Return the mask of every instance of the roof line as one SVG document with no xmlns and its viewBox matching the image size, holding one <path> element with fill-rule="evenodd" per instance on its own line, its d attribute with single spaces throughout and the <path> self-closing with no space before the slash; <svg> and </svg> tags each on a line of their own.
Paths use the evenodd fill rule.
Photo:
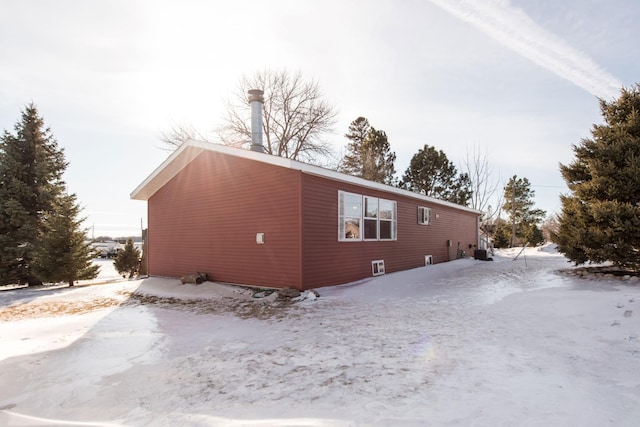
<svg viewBox="0 0 640 427">
<path fill-rule="evenodd" d="M 186 141 L 146 178 L 130 195 L 131 199 L 147 200 L 158 190 L 201 153 L 205 151 L 210 151 L 256 161 L 299 171 L 306 174 L 318 176 L 333 180 L 409 197 L 448 207 L 480 214 L 481 212 L 471 208 L 388 185 L 367 180 L 317 166 L 290 159 L 209 142 L 190 139 Z"/>
</svg>

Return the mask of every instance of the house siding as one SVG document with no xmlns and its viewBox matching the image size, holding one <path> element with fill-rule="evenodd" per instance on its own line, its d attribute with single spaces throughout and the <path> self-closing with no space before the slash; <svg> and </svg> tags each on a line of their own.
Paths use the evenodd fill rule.
<svg viewBox="0 0 640 427">
<path fill-rule="evenodd" d="M 194 143 L 181 149 L 146 180 L 131 196 L 148 201 L 148 272 L 154 276 L 177 277 L 198 271 L 208 273 L 211 280 L 267 287 L 292 287 L 303 289 L 339 284 L 371 277 L 371 261 L 384 259 L 386 273 L 424 266 L 425 256 L 430 255 L 435 263 L 456 259 L 458 246 L 471 256 L 478 237 L 478 213 L 455 205 L 426 200 L 421 196 L 352 178 L 333 172 L 269 156 L 239 150 L 237 155 L 227 147 L 211 149 L 203 144 Z M 393 241 L 338 241 L 338 195 L 340 191 L 393 200 L 397 205 L 397 239 Z M 418 206 L 431 207 L 432 225 L 418 225 Z M 264 233 L 264 245 L 256 242 L 256 233 Z"/>
<path fill-rule="evenodd" d="M 424 266 L 426 255 L 432 255 L 434 264 L 456 259 L 458 242 L 461 250 L 471 255 L 478 238 L 478 214 L 418 199 L 302 173 L 302 276 L 304 289 L 353 281 L 372 276 L 371 261 L 384 259 L 386 273 Z M 397 201 L 397 241 L 338 241 L 338 190 Z M 432 220 L 431 225 L 418 225 L 418 206 L 431 207 Z M 450 239 L 452 243 L 451 248 L 446 244 Z"/>
<path fill-rule="evenodd" d="M 176 277 L 198 271 L 208 273 L 211 279 L 216 281 L 275 287 L 297 286 L 301 283 L 300 260 L 300 172 L 215 152 L 203 152 L 148 199 L 149 275 Z M 256 244 L 256 233 L 264 233 L 265 244 Z"/>
</svg>

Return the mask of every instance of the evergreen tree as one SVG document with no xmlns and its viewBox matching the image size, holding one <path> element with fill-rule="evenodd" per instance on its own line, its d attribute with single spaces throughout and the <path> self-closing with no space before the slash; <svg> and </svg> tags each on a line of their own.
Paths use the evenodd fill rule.
<svg viewBox="0 0 640 427">
<path fill-rule="evenodd" d="M 396 159 L 395 153 L 391 151 L 387 136 L 385 132 L 371 127 L 367 119 L 363 117 L 359 117 L 350 124 L 348 131 L 345 135 L 350 141 L 348 145 L 348 153 L 344 156 L 340 171 L 348 174 L 384 184 L 393 185 L 395 180 L 395 170 L 394 163 Z"/>
<path fill-rule="evenodd" d="M 118 253 L 113 264 L 120 275 L 121 274 L 124 278 L 128 273 L 128 278 L 133 278 L 139 269 L 140 263 L 140 251 L 134 247 L 132 239 L 128 239 L 123 250 Z"/>
<path fill-rule="evenodd" d="M 54 210 L 44 216 L 44 230 L 34 252 L 33 271 L 44 282 L 66 282 L 72 287 L 77 280 L 94 279 L 98 274 L 99 266 L 92 264 L 92 259 L 96 257 L 94 252 L 87 241 L 85 232 L 80 229 L 83 219 L 78 218 L 80 208 L 76 202 L 75 194 L 68 195 L 64 194 L 56 200 Z"/>
<path fill-rule="evenodd" d="M 538 241 L 540 236 L 535 229 L 538 229 L 537 224 L 544 219 L 546 212 L 542 210 L 533 208 L 535 204 L 534 199 L 535 191 L 530 189 L 531 185 L 527 178 L 518 178 L 515 174 L 509 181 L 504 189 L 504 202 L 502 209 L 509 214 L 511 229 L 511 247 L 516 246 L 516 238 L 521 238 L 526 243 L 535 244 L 532 240 Z"/>
<path fill-rule="evenodd" d="M 503 218 L 499 218 L 493 226 L 494 230 L 493 237 L 493 246 L 496 248 L 506 248 L 510 246 L 511 242 L 511 227 Z"/>
<path fill-rule="evenodd" d="M 561 252 L 576 264 L 609 261 L 622 268 L 640 269 L 640 84 L 628 89 L 622 89 L 620 97 L 610 102 L 599 100 L 604 123 L 592 127 L 591 138 L 583 139 L 579 145 L 572 146 L 576 158 L 567 165 L 561 165 L 560 169 L 571 194 L 561 196 L 562 211 L 558 219 L 558 227 L 553 237 Z"/>
<path fill-rule="evenodd" d="M 359 117 L 349 125 L 348 131 L 344 136 L 350 141 L 347 147 L 348 152 L 344 157 L 338 171 L 355 176 L 361 176 L 362 174 L 363 165 L 361 151 L 371 127 L 368 120 L 363 117 Z"/>
<path fill-rule="evenodd" d="M 21 120 L 16 123 L 14 135 L 5 130 L 0 140 L 0 284 L 15 283 L 39 283 L 31 270 L 34 247 L 43 232 L 43 216 L 52 210 L 54 202 L 65 190 L 65 184 L 62 177 L 67 165 L 64 159 L 63 149 L 59 147 L 49 128 L 45 128 L 43 119 L 39 115 L 35 105 L 29 104 L 22 112 Z"/>
<path fill-rule="evenodd" d="M 523 237 L 525 241 L 529 243 L 530 246 L 537 246 L 541 245 L 545 243 L 545 239 L 544 234 L 542 228 L 535 223 L 531 223 L 524 227 L 523 233 Z"/>
<path fill-rule="evenodd" d="M 403 176 L 400 186 L 406 189 L 439 199 L 462 205 L 467 205 L 472 195 L 470 178 L 466 173 L 458 175 L 457 169 L 442 150 L 437 151 L 434 147 L 425 144 L 412 158 L 408 167 Z"/>
</svg>

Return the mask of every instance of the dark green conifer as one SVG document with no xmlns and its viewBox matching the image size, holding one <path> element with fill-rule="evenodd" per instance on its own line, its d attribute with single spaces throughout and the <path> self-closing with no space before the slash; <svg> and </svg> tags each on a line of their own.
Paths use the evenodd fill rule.
<svg viewBox="0 0 640 427">
<path fill-rule="evenodd" d="M 464 173 L 459 175 L 455 166 L 447 157 L 443 151 L 425 144 L 412 158 L 409 166 L 403 176 L 400 186 L 412 191 L 443 200 L 462 205 L 467 205 L 472 195 L 471 182 L 468 174 Z"/>
<path fill-rule="evenodd" d="M 504 203 L 501 209 L 509 215 L 509 223 L 511 227 L 511 248 L 517 244 L 516 240 L 519 239 L 524 243 L 528 243 L 534 246 L 543 242 L 544 239 L 538 225 L 544 219 L 546 212 L 540 209 L 534 209 L 535 201 L 534 202 L 535 191 L 530 188 L 531 184 L 527 178 L 518 178 L 515 174 L 509 181 L 504 189 Z"/>
<path fill-rule="evenodd" d="M 390 185 L 393 185 L 395 181 L 395 168 L 394 163 L 396 159 L 396 155 L 391 150 L 387 135 L 384 131 L 371 127 L 367 119 L 363 117 L 359 117 L 351 123 L 348 132 L 344 135 L 351 141 L 348 145 L 348 152 L 344 157 L 339 170 L 344 173 L 363 178 L 372 181 Z"/>
<path fill-rule="evenodd" d="M 610 101 L 600 100 L 601 113 L 605 122 L 593 126 L 590 137 L 573 146 L 575 159 L 567 165 L 561 165 L 560 170 L 571 192 L 561 197 L 562 211 L 558 218 L 559 228 L 552 236 L 561 252 L 576 264 L 610 261 L 620 267 L 640 270 L 640 84 L 629 89 L 623 88 L 618 99 Z"/>
<path fill-rule="evenodd" d="M 0 138 L 0 284 L 15 283 L 39 283 L 31 270 L 35 245 L 43 233 L 43 217 L 53 209 L 54 203 L 66 190 L 62 176 L 67 166 L 63 149 L 59 147 L 49 128 L 45 128 L 44 121 L 40 116 L 35 105 L 29 104 L 24 109 L 20 120 L 14 125 L 15 134 L 5 131 Z"/>
<path fill-rule="evenodd" d="M 80 208 L 76 202 L 76 196 L 64 194 L 57 199 L 53 210 L 45 215 L 43 232 L 34 252 L 33 271 L 43 282 L 65 282 L 73 287 L 75 281 L 96 278 L 100 267 L 92 263 L 95 254 L 87 240 L 86 233 L 80 229 L 83 219 L 78 218 Z"/>
<path fill-rule="evenodd" d="M 133 278 L 138 271 L 140 264 L 140 252 L 133 244 L 132 239 L 128 239 L 123 250 L 118 253 L 114 261 L 114 265 L 119 274 L 120 274 L 124 277 Z"/>
</svg>

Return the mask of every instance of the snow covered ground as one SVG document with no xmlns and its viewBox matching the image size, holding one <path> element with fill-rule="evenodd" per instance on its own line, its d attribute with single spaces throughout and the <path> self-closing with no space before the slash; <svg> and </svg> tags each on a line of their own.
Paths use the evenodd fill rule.
<svg viewBox="0 0 640 427">
<path fill-rule="evenodd" d="M 259 300 L 251 292 L 219 284 L 181 285 L 177 280 L 159 279 L 114 282 L 116 272 L 103 271 L 103 284 L 52 289 L 40 288 L 0 292 L 0 425 L 31 426 L 58 425 L 219 426 L 640 426 L 640 286 L 612 279 L 588 280 L 557 273 L 570 265 L 550 248 L 530 249 L 516 261 L 505 251 L 492 262 L 460 260 L 382 276 L 343 286 L 319 289 L 319 299 L 308 293 L 295 302 L 282 302 L 273 294 Z"/>
</svg>

